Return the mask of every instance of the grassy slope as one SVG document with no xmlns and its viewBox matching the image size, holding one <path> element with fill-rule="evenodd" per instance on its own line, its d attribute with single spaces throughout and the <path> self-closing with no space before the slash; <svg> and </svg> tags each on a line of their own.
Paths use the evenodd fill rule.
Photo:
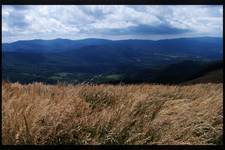
<svg viewBox="0 0 225 150">
<path fill-rule="evenodd" d="M 186 82 L 183 84 L 189 84 L 204 83 L 223 83 L 223 69 L 219 69 L 217 70 L 211 71 L 203 75 L 202 76 L 192 80 Z"/>
<path fill-rule="evenodd" d="M 2 132 L 2 139 L 3 144 L 218 144 L 222 141 L 223 121 L 223 84 L 201 84 L 182 86 L 150 85 L 149 84 L 133 85 L 99 85 L 95 86 L 87 85 L 45 85 L 38 83 L 26 85 L 3 83 L 2 88 L 3 95 Z"/>
</svg>

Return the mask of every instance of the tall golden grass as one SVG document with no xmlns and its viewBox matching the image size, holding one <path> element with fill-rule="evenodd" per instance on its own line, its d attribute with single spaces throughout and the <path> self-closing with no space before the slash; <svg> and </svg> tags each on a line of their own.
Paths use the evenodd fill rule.
<svg viewBox="0 0 225 150">
<path fill-rule="evenodd" d="M 61 84 L 55 85 L 45 85 L 41 83 L 35 83 L 26 85 L 22 85 L 18 83 L 10 83 L 4 82 L 2 86 L 2 144 L 221 144 L 222 140 L 223 122 L 223 84 L 201 84 L 181 86 L 153 85 L 148 84 L 132 85 L 65 85 Z"/>
</svg>

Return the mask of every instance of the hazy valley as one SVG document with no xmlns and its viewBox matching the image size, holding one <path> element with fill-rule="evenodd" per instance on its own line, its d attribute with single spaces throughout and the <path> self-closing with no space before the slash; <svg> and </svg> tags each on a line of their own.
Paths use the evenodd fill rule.
<svg viewBox="0 0 225 150">
<path fill-rule="evenodd" d="M 19 41 L 13 43 L 3 44 L 3 57 L 2 61 L 3 65 L 3 79 L 11 82 L 30 83 L 35 81 L 53 84 L 58 82 L 77 83 L 87 82 L 90 83 L 137 83 L 145 82 L 152 83 L 179 83 L 196 78 L 206 72 L 220 68 L 222 68 L 222 57 L 223 49 L 222 38 L 204 37 L 199 38 L 185 38 L 155 41 L 147 40 L 123 40 L 115 41 L 100 39 L 69 40 L 65 39 Z"/>
</svg>

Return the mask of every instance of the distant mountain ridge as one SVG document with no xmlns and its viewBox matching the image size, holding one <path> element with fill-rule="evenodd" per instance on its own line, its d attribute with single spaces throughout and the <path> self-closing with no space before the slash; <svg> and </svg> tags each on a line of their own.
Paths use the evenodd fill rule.
<svg viewBox="0 0 225 150">
<path fill-rule="evenodd" d="M 91 39 L 77 40 L 61 39 L 45 40 L 38 39 L 34 40 L 29 40 L 19 41 L 11 43 L 7 43 L 2 45 L 3 47 L 3 51 L 10 51 L 29 52 L 34 52 L 38 53 L 43 52 L 61 52 L 70 49 L 74 49 L 79 48 L 84 46 L 93 45 L 100 45 L 104 43 L 106 43 L 110 40 L 98 39 Z"/>
<path fill-rule="evenodd" d="M 64 80 L 73 82 L 94 81 L 98 82 L 107 81 L 105 82 L 117 81 L 116 82 L 128 77 L 128 82 L 132 82 L 141 77 L 148 78 L 147 74 L 151 76 L 151 82 L 153 77 L 159 81 L 167 83 L 167 77 L 161 77 L 155 73 L 169 75 L 183 70 L 182 65 L 187 66 L 193 71 L 191 68 L 191 64 L 200 67 L 198 62 L 202 62 L 204 64 L 208 64 L 208 62 L 219 61 L 223 60 L 223 42 L 222 38 L 204 37 L 200 38 L 185 38 L 162 40 L 155 41 L 149 40 L 137 40 L 133 39 L 129 40 L 120 40 L 116 41 L 101 39 L 93 39 L 71 40 L 65 39 L 43 40 L 20 41 L 6 44 L 3 44 L 2 62 L 3 66 L 3 78 L 12 80 L 13 81 L 39 81 L 54 82 Z M 174 70 L 161 72 L 165 68 L 174 64 L 181 65 L 181 67 L 173 67 L 168 70 Z M 176 79 L 176 76 L 169 80 Z M 144 79 L 142 82 L 150 80 Z M 193 72 L 188 73 L 190 76 Z"/>
<path fill-rule="evenodd" d="M 200 38 L 194 37 L 196 38 L 187 38 L 169 39 L 153 41 L 154 40 L 141 40 L 137 39 L 119 40 L 111 41 L 113 40 L 100 39 L 96 39 L 92 38 L 88 39 L 76 40 L 63 39 L 43 40 L 39 39 L 33 40 L 29 40 L 19 41 L 11 43 L 3 43 L 2 46 L 3 51 L 9 51 L 32 52 L 61 52 L 65 51 L 84 47 L 89 46 L 102 46 L 106 45 L 117 46 L 122 46 L 138 48 L 145 49 L 156 49 L 161 51 L 165 51 L 166 48 L 167 52 L 167 53 L 171 53 L 171 49 L 176 49 L 180 48 L 189 50 L 193 50 L 193 48 L 195 48 L 208 50 L 209 49 L 222 52 L 222 38 L 216 37 L 198 37 Z M 186 45 L 186 47 L 183 46 Z"/>
</svg>

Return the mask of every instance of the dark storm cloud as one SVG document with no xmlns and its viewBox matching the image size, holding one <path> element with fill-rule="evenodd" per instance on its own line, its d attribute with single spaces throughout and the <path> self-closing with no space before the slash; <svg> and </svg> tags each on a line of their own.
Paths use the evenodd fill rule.
<svg viewBox="0 0 225 150">
<path fill-rule="evenodd" d="M 161 35 L 166 34 L 164 35 L 173 34 L 181 34 L 191 32 L 191 30 L 187 29 L 181 29 L 165 25 L 154 26 L 146 25 L 141 24 L 141 25 L 136 26 L 134 27 L 130 27 L 123 29 L 114 29 L 106 31 L 102 31 L 102 33 L 105 33 L 115 35 L 119 34 L 122 35 L 136 34 L 137 35 L 150 35 L 148 34 L 157 35 Z"/>
<path fill-rule="evenodd" d="M 17 13 L 11 13 L 9 16 L 10 19 L 9 19 L 7 23 L 8 23 L 9 26 L 11 26 L 22 29 L 27 28 L 25 27 L 29 26 L 30 23 L 26 21 L 26 20 L 23 14 Z"/>
<path fill-rule="evenodd" d="M 14 9 L 18 11 L 23 11 L 30 8 L 28 7 L 30 6 L 22 5 L 12 5 L 8 7 L 12 7 Z"/>
</svg>

